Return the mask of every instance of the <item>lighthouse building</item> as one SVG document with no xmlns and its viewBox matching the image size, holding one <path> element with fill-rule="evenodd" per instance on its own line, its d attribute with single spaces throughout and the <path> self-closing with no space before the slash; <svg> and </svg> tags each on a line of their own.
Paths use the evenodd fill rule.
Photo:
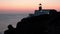
<svg viewBox="0 0 60 34">
<path fill-rule="evenodd" d="M 39 4 L 39 10 L 35 10 L 34 14 L 29 14 L 29 16 L 37 16 L 45 14 L 52 14 L 56 12 L 56 10 L 54 9 L 42 9 L 42 4 Z"/>
</svg>

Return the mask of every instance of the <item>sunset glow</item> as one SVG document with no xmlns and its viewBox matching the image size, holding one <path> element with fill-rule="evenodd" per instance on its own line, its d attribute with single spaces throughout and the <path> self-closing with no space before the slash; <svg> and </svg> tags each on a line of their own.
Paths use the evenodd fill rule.
<svg viewBox="0 0 60 34">
<path fill-rule="evenodd" d="M 55 9 L 59 11 L 60 11 L 60 0 L 0 0 L 0 13 L 31 13 L 35 11 L 34 10 L 38 9 L 38 8 L 39 5 L 37 4 L 41 3 L 44 10 L 45 9 Z M 7 11 L 8 11 L 9 12 L 7 12 Z"/>
</svg>

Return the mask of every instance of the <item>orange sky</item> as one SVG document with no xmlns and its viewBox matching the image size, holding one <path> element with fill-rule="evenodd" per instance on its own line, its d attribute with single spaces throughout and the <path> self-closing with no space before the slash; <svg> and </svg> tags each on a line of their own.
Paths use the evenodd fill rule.
<svg viewBox="0 0 60 34">
<path fill-rule="evenodd" d="M 0 13 L 30 13 L 34 12 L 34 10 L 38 9 L 38 8 L 39 5 L 37 4 L 42 3 L 43 10 L 44 9 L 53 9 L 60 10 L 60 0 L 0 0 Z"/>
</svg>

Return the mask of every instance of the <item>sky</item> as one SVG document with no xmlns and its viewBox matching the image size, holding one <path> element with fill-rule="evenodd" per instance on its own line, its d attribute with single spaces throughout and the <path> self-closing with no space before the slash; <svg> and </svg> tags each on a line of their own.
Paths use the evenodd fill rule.
<svg viewBox="0 0 60 34">
<path fill-rule="evenodd" d="M 39 4 L 40 2 L 42 5 L 43 9 L 55 9 L 59 11 L 60 11 L 60 0 L 0 0 L 0 14 L 10 14 L 8 13 L 12 14 L 17 13 L 15 14 L 22 13 L 33 13 L 35 11 L 33 10 L 38 10 Z"/>
</svg>

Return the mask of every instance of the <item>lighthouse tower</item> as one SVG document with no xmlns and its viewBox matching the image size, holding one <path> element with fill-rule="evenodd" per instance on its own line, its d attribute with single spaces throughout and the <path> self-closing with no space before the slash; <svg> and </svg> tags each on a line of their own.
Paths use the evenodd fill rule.
<svg viewBox="0 0 60 34">
<path fill-rule="evenodd" d="M 43 10 L 42 9 L 42 4 L 40 2 L 39 7 L 39 11 Z"/>
</svg>

